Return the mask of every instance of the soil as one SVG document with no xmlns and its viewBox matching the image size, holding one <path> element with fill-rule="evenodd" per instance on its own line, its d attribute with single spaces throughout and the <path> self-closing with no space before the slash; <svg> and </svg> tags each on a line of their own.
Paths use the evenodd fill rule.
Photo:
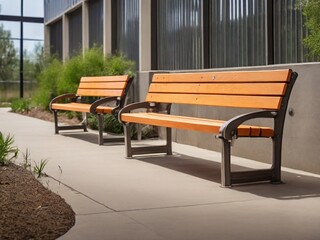
<svg viewBox="0 0 320 240">
<path fill-rule="evenodd" d="M 7 166 L 0 166 L 0 239 L 47 239 L 45 240 L 55 239 L 64 234 L 75 224 L 75 214 L 70 206 L 58 195 L 52 192 L 45 187 L 27 170 L 12 163 Z M 53 117 L 52 113 L 33 108 L 30 112 L 22 114 L 53 122 Z M 76 119 L 72 119 L 62 116 L 59 120 L 66 123 L 72 123 L 79 121 Z"/>
</svg>

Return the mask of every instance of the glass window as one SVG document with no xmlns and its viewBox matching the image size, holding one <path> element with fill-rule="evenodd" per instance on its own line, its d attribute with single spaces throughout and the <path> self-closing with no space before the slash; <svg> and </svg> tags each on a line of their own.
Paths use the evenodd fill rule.
<svg viewBox="0 0 320 240">
<path fill-rule="evenodd" d="M 9 30 L 11 34 L 10 34 L 11 36 L 9 37 L 16 39 L 20 39 L 20 22 L 1 21 L 0 20 L 0 25 L 4 25 L 3 26 L 5 30 Z"/>
<path fill-rule="evenodd" d="M 21 0 L 0 0 L 0 14 L 3 15 L 21 15 Z"/>
<path fill-rule="evenodd" d="M 24 23 L 23 28 L 24 39 L 42 40 L 44 39 L 44 26 L 43 24 L 35 23 Z"/>
<path fill-rule="evenodd" d="M 35 17 L 44 17 L 44 0 L 23 0 L 23 14 L 24 16 Z"/>
</svg>

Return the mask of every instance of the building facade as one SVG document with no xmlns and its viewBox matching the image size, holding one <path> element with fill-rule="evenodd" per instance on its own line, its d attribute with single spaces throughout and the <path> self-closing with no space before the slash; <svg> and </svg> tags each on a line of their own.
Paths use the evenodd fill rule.
<svg viewBox="0 0 320 240">
<path fill-rule="evenodd" d="M 95 45 L 103 47 L 105 53 L 122 52 L 129 58 L 137 62 L 138 70 L 177 70 L 267 65 L 274 64 L 307 62 L 306 52 L 301 41 L 306 34 L 303 24 L 303 17 L 301 10 L 297 8 L 297 1 L 256 0 L 149 0 L 45 0 L 46 45 L 52 53 L 57 54 L 62 60 L 71 56 L 76 52 L 84 50 Z"/>
<path fill-rule="evenodd" d="M 290 114 L 286 118 L 283 145 L 283 165 L 320 174 L 320 164 L 318 160 L 320 155 L 320 131 L 317 125 L 320 118 L 319 98 L 320 86 L 317 79 L 320 74 L 320 64 L 311 60 L 301 42 L 307 33 L 301 11 L 297 6 L 297 0 L 164 0 L 45 0 L 45 44 L 52 54 L 56 54 L 62 59 L 67 59 L 76 52 L 84 51 L 94 45 L 102 46 L 105 54 L 120 52 L 136 62 L 138 75 L 133 87 L 134 97 L 133 101 L 143 101 L 153 73 L 159 71 L 215 71 L 277 69 L 290 68 L 298 72 L 299 76 L 292 93 L 289 104 Z M 239 156 L 264 162 L 270 163 L 271 141 L 267 139 L 260 142 L 242 138 L 233 149 L 233 154 Z M 220 143 L 212 135 L 173 129 L 173 141 L 212 150 L 220 150 Z M 240 113 L 232 109 L 220 110 L 185 105 L 173 107 L 172 113 L 200 116 L 216 119 L 227 119 Z"/>
</svg>

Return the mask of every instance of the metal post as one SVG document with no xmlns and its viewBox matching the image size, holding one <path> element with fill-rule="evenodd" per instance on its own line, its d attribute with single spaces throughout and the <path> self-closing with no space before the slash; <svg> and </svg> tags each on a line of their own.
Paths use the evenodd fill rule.
<svg viewBox="0 0 320 240">
<path fill-rule="evenodd" d="M 172 129 L 167 127 L 166 130 L 166 138 L 167 144 L 166 142 L 167 146 L 167 155 L 172 155 Z"/>
<path fill-rule="evenodd" d="M 24 39 L 23 32 L 23 0 L 21 0 L 21 12 L 20 29 L 20 98 L 23 98 L 24 96 L 24 76 L 23 71 L 24 73 L 23 62 L 23 37 Z"/>
</svg>

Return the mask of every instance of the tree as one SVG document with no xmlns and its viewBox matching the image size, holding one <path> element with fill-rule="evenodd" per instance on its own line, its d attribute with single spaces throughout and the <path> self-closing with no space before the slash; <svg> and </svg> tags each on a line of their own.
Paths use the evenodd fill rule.
<svg viewBox="0 0 320 240">
<path fill-rule="evenodd" d="M 7 30 L 5 30 L 3 24 L 1 24 L 0 27 L 0 80 L 8 80 L 12 79 L 14 70 L 18 61 L 16 57 L 16 50 L 15 50 L 13 41 L 9 38 L 11 38 L 11 32 Z"/>
<path fill-rule="evenodd" d="M 304 43 L 309 50 L 310 50 L 310 54 L 314 56 L 315 58 L 320 59 L 320 0 L 300 0 L 300 4 L 301 4 L 303 9 L 303 13 L 306 18 L 305 26 L 306 26 L 308 30 L 308 34 L 306 38 L 304 39 Z"/>
</svg>

